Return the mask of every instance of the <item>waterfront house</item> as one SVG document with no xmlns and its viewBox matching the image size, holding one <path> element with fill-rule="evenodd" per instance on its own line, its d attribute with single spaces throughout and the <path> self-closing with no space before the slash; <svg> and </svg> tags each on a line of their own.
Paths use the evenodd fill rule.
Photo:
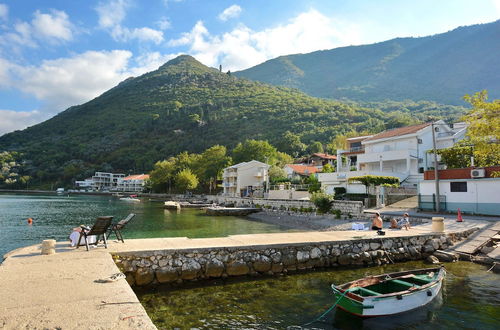
<svg viewBox="0 0 500 330">
<path fill-rule="evenodd" d="M 476 167 L 440 170 L 438 171 L 440 198 L 440 211 L 457 212 L 459 207 L 462 212 L 474 214 L 495 215 L 500 216 L 500 196 L 499 192 L 500 182 L 500 178 L 494 177 L 493 173 L 496 172 L 500 173 L 500 166 L 494 167 L 478 168 Z M 431 210 L 435 209 L 435 196 L 436 190 L 434 170 L 424 172 L 424 180 L 418 183 L 419 204 L 419 208 L 423 210 Z"/>
<path fill-rule="evenodd" d="M 149 175 L 145 174 L 139 174 L 137 175 L 132 175 L 118 179 L 118 181 L 116 189 L 117 191 L 130 192 L 140 192 L 144 191 L 146 182 L 149 178 Z"/>
<path fill-rule="evenodd" d="M 87 178 L 87 179 L 79 181 L 75 181 L 75 188 L 82 190 L 91 190 L 92 188 L 93 181 L 92 178 Z"/>
<path fill-rule="evenodd" d="M 349 177 L 368 175 L 395 176 L 399 178 L 403 186 L 416 188 L 419 181 L 423 180 L 423 172 L 440 164 L 434 164 L 433 155 L 427 152 L 433 149 L 432 122 L 387 130 L 371 136 L 365 136 L 349 139 L 348 144 L 352 149 L 337 151 L 337 171 L 333 173 L 319 173 L 318 178 L 328 193 L 332 193 L 335 187 L 345 187 L 349 193 L 365 193 L 365 187 L 356 183 L 348 183 Z M 434 123 L 437 149 L 450 147 L 463 138 L 467 127 L 462 123 L 456 124 L 452 127 L 440 120 Z M 353 157 L 354 153 L 356 157 L 355 164 Z"/>
<path fill-rule="evenodd" d="M 223 174 L 223 192 L 224 196 L 237 197 L 264 197 L 265 188 L 268 184 L 269 181 L 268 174 L 269 165 L 255 160 L 244 162 L 225 168 Z"/>
<path fill-rule="evenodd" d="M 335 160 L 338 158 L 334 155 L 330 155 L 327 153 L 314 153 L 308 157 L 307 160 L 307 164 L 310 166 L 314 166 L 320 168 L 322 168 L 324 165 L 329 164 L 333 166 L 335 166 Z"/>
<path fill-rule="evenodd" d="M 98 191 L 108 191 L 115 190 L 118 184 L 118 180 L 125 177 L 125 174 L 118 173 L 96 172 L 92 179 L 92 189 Z"/>
<path fill-rule="evenodd" d="M 299 180 L 303 178 L 308 177 L 312 174 L 315 174 L 322 171 L 318 167 L 300 164 L 287 164 L 283 168 L 287 175 L 287 178 L 291 180 Z"/>
</svg>

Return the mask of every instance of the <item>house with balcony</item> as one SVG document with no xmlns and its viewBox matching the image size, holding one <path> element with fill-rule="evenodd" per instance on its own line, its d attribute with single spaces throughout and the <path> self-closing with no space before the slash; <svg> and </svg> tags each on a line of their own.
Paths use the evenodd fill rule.
<svg viewBox="0 0 500 330">
<path fill-rule="evenodd" d="M 107 191 L 116 190 L 118 184 L 118 180 L 125 177 L 125 174 L 118 173 L 96 172 L 92 178 L 92 189 L 98 191 Z"/>
<path fill-rule="evenodd" d="M 223 195 L 231 197 L 264 197 L 265 189 L 269 181 L 268 172 L 270 165 L 254 160 L 247 162 L 244 162 L 225 168 L 223 174 Z"/>
<path fill-rule="evenodd" d="M 464 137 L 467 127 L 461 123 L 457 124 L 452 127 L 440 120 L 434 123 L 426 123 L 387 130 L 371 136 L 352 138 L 348 141 L 348 145 L 353 149 L 337 151 L 337 173 L 319 173 L 318 178 L 328 193 L 332 193 L 335 187 L 345 187 L 349 193 L 365 193 L 365 187 L 360 184 L 348 183 L 349 177 L 368 175 L 395 176 L 399 178 L 402 186 L 415 188 L 419 182 L 423 180 L 423 172 L 440 164 L 434 164 L 433 154 L 427 152 L 433 149 L 433 136 L 432 131 L 434 127 L 436 142 L 436 148 L 440 149 L 452 146 Z"/>
<path fill-rule="evenodd" d="M 132 175 L 118 179 L 116 190 L 118 191 L 129 192 L 140 192 L 144 191 L 145 187 L 145 182 L 149 179 L 149 175 L 145 174 L 140 174 L 138 175 Z"/>
</svg>

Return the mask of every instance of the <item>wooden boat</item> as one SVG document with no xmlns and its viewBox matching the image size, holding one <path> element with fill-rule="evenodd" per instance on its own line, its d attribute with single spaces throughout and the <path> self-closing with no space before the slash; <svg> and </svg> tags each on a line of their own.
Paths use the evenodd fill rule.
<svg viewBox="0 0 500 330">
<path fill-rule="evenodd" d="M 230 207 L 232 208 L 226 207 L 207 207 L 206 210 L 206 214 L 208 215 L 221 216 L 244 216 L 253 213 L 261 211 L 260 209 L 256 208 L 236 208 Z"/>
<path fill-rule="evenodd" d="M 332 288 L 336 297 L 337 307 L 357 316 L 364 317 L 371 317 L 396 314 L 408 311 L 425 305 L 434 299 L 440 291 L 446 272 L 443 266 L 435 268 L 431 268 L 400 272 L 367 277 L 337 286 L 332 284 Z"/>
</svg>

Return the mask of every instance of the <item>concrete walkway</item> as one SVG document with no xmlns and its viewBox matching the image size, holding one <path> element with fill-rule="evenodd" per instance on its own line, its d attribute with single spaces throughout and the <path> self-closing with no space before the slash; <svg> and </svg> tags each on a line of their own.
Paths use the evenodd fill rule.
<svg viewBox="0 0 500 330">
<path fill-rule="evenodd" d="M 48 328 L 75 329 L 151 329 L 155 328 L 133 291 L 124 279 L 109 283 L 96 283 L 95 280 L 105 278 L 119 271 L 111 258 L 110 252 L 123 252 L 157 250 L 168 250 L 284 244 L 341 241 L 355 239 L 379 237 L 372 231 L 332 231 L 328 232 L 305 232 L 239 235 L 216 238 L 189 239 L 185 237 L 125 240 L 125 243 L 111 242 L 108 249 L 101 247 L 93 248 L 89 253 L 84 248 L 72 249 L 67 242 L 58 242 L 57 253 L 53 255 L 40 255 L 40 245 L 35 245 L 10 252 L 0 267 L 0 328 L 11 329 L 44 329 Z M 386 237 L 411 236 L 432 233 L 430 223 L 414 227 L 410 230 L 386 230 Z M 479 221 L 460 223 L 445 221 L 446 232 L 460 232 L 474 227 L 481 228 L 488 223 Z"/>
<path fill-rule="evenodd" d="M 409 213 L 410 217 L 423 218 L 431 219 L 433 217 L 443 217 L 448 220 L 456 221 L 457 217 L 457 214 L 453 213 L 422 212 L 411 209 L 399 209 L 388 207 L 377 209 L 367 209 L 363 212 L 372 214 L 378 212 L 382 215 L 400 217 L 405 213 Z M 462 214 L 462 217 L 465 222 L 472 221 L 496 221 L 500 222 L 500 216 L 472 215 L 466 214 Z"/>
</svg>

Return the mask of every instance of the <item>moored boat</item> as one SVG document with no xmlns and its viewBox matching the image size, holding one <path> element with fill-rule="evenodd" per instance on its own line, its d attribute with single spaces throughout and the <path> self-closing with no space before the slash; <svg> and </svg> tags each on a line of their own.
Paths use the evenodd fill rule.
<svg viewBox="0 0 500 330">
<path fill-rule="evenodd" d="M 332 288 L 336 298 L 337 304 L 336 306 L 352 314 L 363 317 L 372 317 L 396 314 L 408 311 L 425 305 L 434 299 L 440 291 L 446 272 L 443 266 L 442 267 L 432 268 L 392 273 L 375 276 L 371 276 L 360 279 L 337 286 L 332 284 Z"/>
<path fill-rule="evenodd" d="M 138 196 L 136 195 L 129 195 L 131 196 L 123 197 L 122 197 L 118 199 L 122 201 L 133 202 L 140 202 L 140 199 L 136 198 Z"/>
<path fill-rule="evenodd" d="M 173 210 L 181 209 L 181 206 L 179 202 L 171 201 L 168 201 L 164 202 L 164 208 L 167 209 L 175 209 Z"/>
</svg>

